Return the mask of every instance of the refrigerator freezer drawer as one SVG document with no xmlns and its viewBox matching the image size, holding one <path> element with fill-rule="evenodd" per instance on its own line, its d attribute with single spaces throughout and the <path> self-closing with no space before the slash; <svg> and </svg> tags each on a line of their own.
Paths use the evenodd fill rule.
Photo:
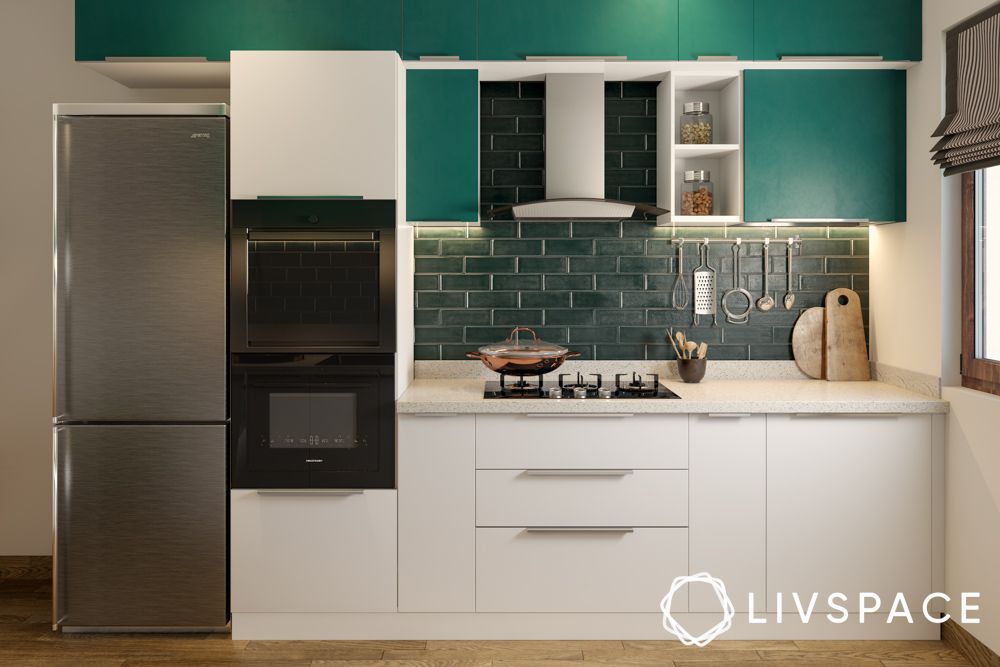
<svg viewBox="0 0 1000 667">
<path fill-rule="evenodd" d="M 169 426 L 65 426 L 56 428 L 56 621 L 64 627 L 198 628 L 224 626 L 227 622 L 227 531 L 226 426 Z"/>
</svg>

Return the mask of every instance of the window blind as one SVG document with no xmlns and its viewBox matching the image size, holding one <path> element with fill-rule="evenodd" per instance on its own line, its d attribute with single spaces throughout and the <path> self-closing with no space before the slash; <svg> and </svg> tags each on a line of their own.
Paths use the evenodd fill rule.
<svg viewBox="0 0 1000 667">
<path fill-rule="evenodd" d="M 946 106 L 945 115 L 932 136 L 941 138 L 932 149 L 934 162 L 948 175 L 971 171 L 1000 164 L 1000 4 L 976 15 L 948 31 L 946 35 Z"/>
</svg>

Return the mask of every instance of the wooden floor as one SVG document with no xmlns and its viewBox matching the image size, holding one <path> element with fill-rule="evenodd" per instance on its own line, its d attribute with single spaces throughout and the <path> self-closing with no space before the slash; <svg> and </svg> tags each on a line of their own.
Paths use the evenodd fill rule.
<svg viewBox="0 0 1000 667">
<path fill-rule="evenodd" d="M 958 653 L 939 641 L 848 642 L 772 641 L 748 642 L 718 640 L 705 649 L 683 647 L 677 642 L 598 641 L 494 642 L 451 641 L 331 642 L 231 641 L 227 635 L 64 635 L 50 631 L 50 588 L 47 559 L 25 557 L 21 560 L 5 558 L 0 566 L 0 665 L 89 667 L 98 666 L 134 667 L 160 665 L 196 665 L 203 666 L 249 664 L 260 666 L 403 667 L 526 667 L 537 664 L 546 667 L 581 667 L 580 662 L 598 665 L 645 665 L 709 667 L 716 664 L 724 667 L 771 662 L 777 667 L 800 665 L 807 667 L 846 665 L 927 667 L 933 665 L 968 665 Z"/>
</svg>

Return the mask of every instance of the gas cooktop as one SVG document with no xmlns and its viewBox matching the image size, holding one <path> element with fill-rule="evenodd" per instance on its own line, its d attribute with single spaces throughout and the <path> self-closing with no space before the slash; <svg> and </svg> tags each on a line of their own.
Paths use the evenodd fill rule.
<svg viewBox="0 0 1000 667">
<path fill-rule="evenodd" d="M 678 395 L 659 382 L 658 374 L 641 375 L 633 372 L 614 375 L 613 385 L 609 380 L 606 385 L 601 374 L 558 374 L 558 380 L 545 383 L 543 375 L 532 379 L 520 378 L 511 378 L 501 374 L 501 381 L 488 381 L 485 386 L 484 399 L 595 399 L 599 400 L 622 399 L 679 399 Z"/>
</svg>

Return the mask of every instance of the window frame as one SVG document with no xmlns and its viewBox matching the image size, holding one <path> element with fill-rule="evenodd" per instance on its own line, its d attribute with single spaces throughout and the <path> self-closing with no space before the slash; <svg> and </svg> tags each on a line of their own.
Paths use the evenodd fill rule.
<svg viewBox="0 0 1000 667">
<path fill-rule="evenodd" d="M 980 357 L 976 355 L 976 340 L 979 314 L 976 307 L 977 279 L 976 252 L 976 183 L 979 171 L 963 172 L 961 185 L 962 199 L 962 257 L 961 261 L 962 273 L 961 285 L 962 289 L 962 349 L 961 366 L 962 386 L 968 388 L 993 394 L 1000 395 L 1000 362 Z"/>
</svg>

